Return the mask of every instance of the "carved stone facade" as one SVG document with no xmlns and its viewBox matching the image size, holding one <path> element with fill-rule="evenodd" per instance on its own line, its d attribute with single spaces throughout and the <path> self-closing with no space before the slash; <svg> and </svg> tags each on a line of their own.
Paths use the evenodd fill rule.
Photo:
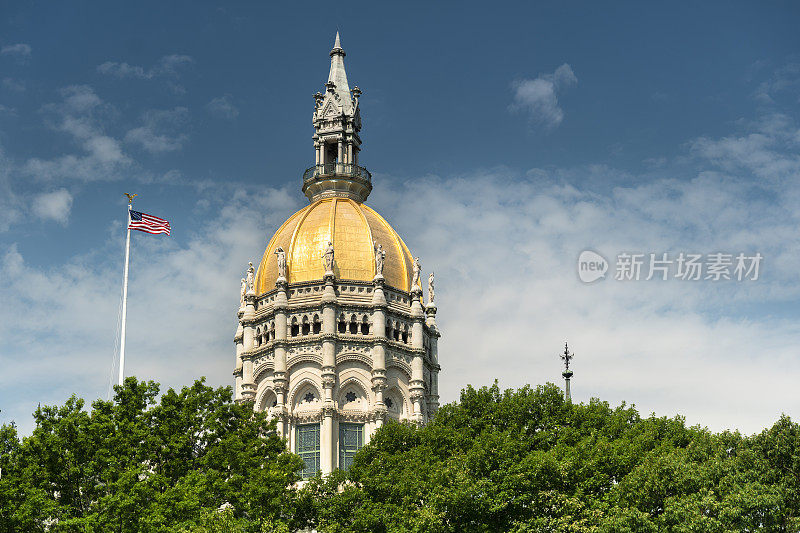
<svg viewBox="0 0 800 533">
<path fill-rule="evenodd" d="M 318 469 L 326 474 L 336 468 L 346 468 L 354 450 L 365 443 L 387 419 L 425 424 L 438 409 L 438 331 L 432 295 L 426 307 L 415 270 L 413 257 L 392 228 L 376 213 L 363 204 L 372 188 L 367 170 L 356 166 L 361 141 L 358 135 L 361 125 L 357 89 L 349 90 L 337 33 L 326 94 L 317 94 L 314 114 L 316 165 L 305 172 L 303 189 L 312 204 L 289 218 L 271 239 L 255 277 L 255 290 L 250 289 L 253 274 L 246 278 L 248 288 L 238 312 L 239 324 L 235 337 L 235 393 L 238 400 L 253 400 L 255 410 L 266 411 L 277 419 L 278 433 L 306 462 L 308 476 Z"/>
</svg>

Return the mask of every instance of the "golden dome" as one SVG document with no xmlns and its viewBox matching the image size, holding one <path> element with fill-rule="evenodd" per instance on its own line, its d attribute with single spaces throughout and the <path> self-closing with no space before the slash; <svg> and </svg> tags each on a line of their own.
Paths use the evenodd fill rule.
<svg viewBox="0 0 800 533">
<path fill-rule="evenodd" d="M 412 256 L 403 241 L 390 225 L 374 210 L 349 198 L 335 197 L 321 199 L 300 210 L 289 217 L 273 236 L 269 243 L 256 273 L 255 289 L 258 295 L 274 289 L 278 274 L 276 250 L 281 246 L 286 253 L 287 269 L 287 282 L 292 283 L 323 279 L 324 265 L 322 257 L 329 241 L 333 243 L 335 254 L 334 273 L 339 280 L 373 281 L 375 273 L 375 257 L 374 246 L 379 243 L 386 252 L 383 275 L 388 285 L 406 291 L 410 290 L 412 271 Z"/>
</svg>

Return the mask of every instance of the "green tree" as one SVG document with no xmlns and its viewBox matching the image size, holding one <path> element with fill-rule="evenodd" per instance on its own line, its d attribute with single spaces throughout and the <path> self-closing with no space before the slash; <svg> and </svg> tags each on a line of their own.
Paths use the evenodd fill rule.
<svg viewBox="0 0 800 533">
<path fill-rule="evenodd" d="M 211 389 L 200 380 L 178 392 L 171 389 L 159 397 L 158 384 L 127 378 L 123 387 L 116 387 L 113 402 L 95 401 L 90 411 L 85 410 L 83 400 L 72 397 L 61 407 L 40 407 L 34 414 L 36 426 L 31 435 L 19 441 L 13 426 L 4 426 L 0 434 L 2 476 L 0 483 L 2 531 L 111 531 L 126 532 L 175 531 L 232 530 L 227 526 L 234 523 L 243 531 L 262 531 L 263 527 L 280 528 L 290 520 L 287 511 L 303 461 L 288 451 L 264 413 L 253 412 L 252 404 L 232 402 L 230 388 Z"/>
<path fill-rule="evenodd" d="M 786 417 L 771 429 L 749 438 L 730 432 L 715 434 L 698 427 L 686 427 L 683 418 L 641 417 L 634 408 L 624 405 L 614 408 L 598 400 L 576 405 L 565 402 L 561 391 L 553 385 L 502 391 L 495 386 L 464 390 L 458 403 L 443 407 L 431 424 L 423 428 L 391 423 L 384 426 L 357 455 L 350 471 L 312 480 L 297 497 L 297 517 L 325 532 L 529 532 L 764 531 L 796 531 L 800 512 L 800 430 Z"/>
</svg>

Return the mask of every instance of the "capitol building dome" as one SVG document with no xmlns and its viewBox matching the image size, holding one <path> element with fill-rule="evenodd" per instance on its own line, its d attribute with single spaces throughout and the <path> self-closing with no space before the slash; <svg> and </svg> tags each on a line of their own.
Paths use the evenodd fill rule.
<svg viewBox="0 0 800 533">
<path fill-rule="evenodd" d="M 403 291 L 410 291 L 411 286 L 413 258 L 400 236 L 377 212 L 365 205 L 347 197 L 321 198 L 293 214 L 278 230 L 270 240 L 255 276 L 255 293 L 260 294 L 273 290 L 279 275 L 277 252 L 280 247 L 286 254 L 286 280 L 289 284 L 323 279 L 325 271 L 322 257 L 330 241 L 335 251 L 334 275 L 337 279 L 372 282 L 376 272 L 375 249 L 379 243 L 386 253 L 383 274 L 386 284 Z"/>
<path fill-rule="evenodd" d="M 372 190 L 371 173 L 360 164 L 361 139 L 360 88 L 348 86 L 342 50 L 337 32 L 325 92 L 314 94 L 313 166 L 303 171 L 301 189 L 310 203 L 289 217 L 272 236 L 257 268 L 251 262 L 241 282 L 233 373 L 236 401 L 252 402 L 254 410 L 266 412 L 276 423 L 276 433 L 304 460 L 303 478 L 349 468 L 356 453 L 387 420 L 425 425 L 439 409 L 438 378 L 440 371 L 433 272 L 423 277 L 421 264 L 386 220 L 364 203 Z"/>
</svg>

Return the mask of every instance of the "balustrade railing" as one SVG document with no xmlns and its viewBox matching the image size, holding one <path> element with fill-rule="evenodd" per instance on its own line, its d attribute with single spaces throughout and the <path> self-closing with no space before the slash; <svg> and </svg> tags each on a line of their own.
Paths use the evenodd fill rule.
<svg viewBox="0 0 800 533">
<path fill-rule="evenodd" d="M 307 182 L 319 177 L 336 176 L 348 177 L 369 183 L 371 183 L 371 173 L 365 168 L 354 164 L 336 163 L 326 163 L 324 164 L 316 165 L 309 168 L 303 173 L 303 181 Z"/>
</svg>

